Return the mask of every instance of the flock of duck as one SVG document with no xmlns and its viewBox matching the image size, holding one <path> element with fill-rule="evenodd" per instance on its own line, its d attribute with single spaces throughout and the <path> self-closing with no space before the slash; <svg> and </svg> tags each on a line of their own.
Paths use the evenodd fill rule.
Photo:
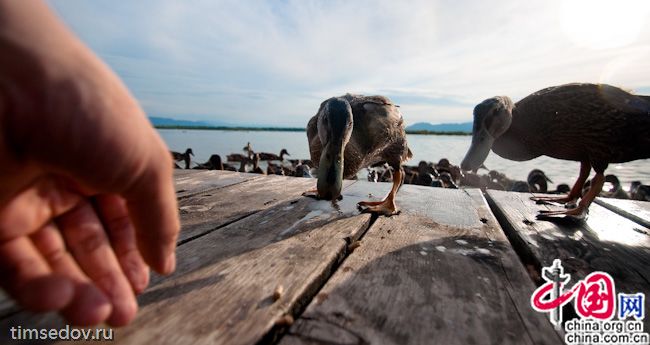
<svg viewBox="0 0 650 345">
<path fill-rule="evenodd" d="M 516 191 L 549 192 L 547 183 L 552 181 L 540 170 L 536 169 L 529 174 L 527 181 L 513 181 L 497 171 L 479 175 L 478 170 L 484 167 L 483 163 L 491 150 L 503 158 L 519 161 L 529 160 L 544 155 L 554 158 L 580 162 L 580 174 L 573 186 L 559 185 L 553 192 L 564 195 L 531 198 L 541 203 L 558 203 L 566 205 L 566 209 L 559 211 L 540 211 L 538 218 L 561 215 L 581 218 L 585 215 L 591 202 L 599 195 L 649 200 L 650 187 L 637 181 L 632 184 L 629 194 L 625 192 L 615 176 L 603 174 L 609 164 L 650 158 L 650 96 L 638 96 L 607 84 L 566 84 L 540 90 L 515 103 L 508 96 L 499 96 L 487 99 L 474 107 L 474 120 L 471 146 L 459 167 L 442 158 L 437 164 L 422 161 L 415 167 L 402 164 L 413 156 L 407 144 L 403 118 L 398 106 L 385 96 L 346 95 L 325 100 L 307 124 L 307 137 L 311 156 L 309 160 L 288 160 L 291 165 L 284 164 L 284 156 L 289 154 L 284 148 L 278 155 L 254 152 L 250 143 L 242 150 L 247 154 L 231 154 L 224 163 L 219 155 L 212 155 L 208 161 L 194 168 L 232 170 L 265 173 L 259 167 L 259 161 L 269 161 L 266 173 L 308 177 L 314 172 L 317 178 L 316 188 L 304 193 L 315 198 L 333 200 L 341 199 L 342 179 L 355 178 L 361 169 L 368 169 L 368 180 L 373 181 L 389 181 L 393 184 L 390 193 L 381 201 L 365 201 L 358 204 L 365 211 L 388 215 L 396 214 L 395 196 L 400 186 L 405 183 L 452 188 L 465 186 Z M 189 149 L 184 153 L 172 153 L 176 161 L 183 161 L 188 169 L 193 151 Z M 603 184 L 610 183 L 611 187 L 603 193 Z M 239 169 L 226 162 L 239 162 Z M 596 174 L 588 181 L 592 167 Z"/>
<path fill-rule="evenodd" d="M 216 154 L 212 154 L 206 162 L 197 164 L 191 169 L 204 170 L 223 170 L 262 174 L 301 177 L 313 177 L 310 170 L 312 164 L 310 160 L 288 159 L 283 158 L 286 155 L 291 156 L 286 149 L 282 149 L 278 155 L 272 153 L 258 152 L 253 151 L 250 141 L 243 149 L 247 154 L 233 153 L 226 156 L 226 162 L 223 161 L 220 155 Z M 174 161 L 185 163 L 185 169 L 190 169 L 191 163 L 191 156 L 193 156 L 193 151 L 190 147 L 183 153 L 171 151 Z M 267 161 L 267 166 L 266 171 L 260 167 L 260 161 Z M 175 163 L 175 168 L 182 168 Z"/>
</svg>

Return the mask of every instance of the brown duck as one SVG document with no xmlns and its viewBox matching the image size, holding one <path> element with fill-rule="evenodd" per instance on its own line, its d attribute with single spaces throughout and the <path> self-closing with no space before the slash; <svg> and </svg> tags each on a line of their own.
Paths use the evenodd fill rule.
<svg viewBox="0 0 650 345">
<path fill-rule="evenodd" d="M 322 103 L 316 115 L 309 120 L 307 130 L 311 159 L 318 171 L 317 189 L 313 191 L 316 197 L 326 199 L 338 199 L 341 193 L 343 178 L 353 178 L 360 169 L 382 161 L 388 163 L 395 171 L 391 190 L 384 200 L 377 202 L 364 201 L 359 203 L 359 207 L 365 207 L 364 211 L 380 213 L 386 215 L 396 214 L 395 195 L 403 180 L 403 172 L 401 163 L 412 156 L 407 144 L 402 115 L 397 107 L 385 96 L 367 96 L 347 94 L 343 96 L 330 98 Z"/>
<path fill-rule="evenodd" d="M 189 157 L 194 155 L 192 149 L 188 147 L 184 153 L 174 152 L 176 151 L 171 151 L 171 154 L 174 161 L 184 161 L 185 163 L 185 169 L 190 169 L 191 157 Z"/>
<path fill-rule="evenodd" d="M 284 155 L 290 155 L 287 150 L 283 148 L 278 155 L 271 153 L 262 152 L 258 153 L 259 155 L 260 160 L 265 161 L 277 160 L 282 161 L 284 160 Z"/>
<path fill-rule="evenodd" d="M 574 203 L 580 198 L 581 190 L 593 166 L 596 173 L 588 191 L 582 198 L 576 208 L 563 211 L 540 211 L 540 215 L 557 215 L 584 216 L 590 204 L 601 190 L 604 182 L 604 172 L 609 163 L 626 162 L 650 157 L 650 97 L 634 95 L 613 86 L 602 84 L 568 84 L 539 90 L 514 104 L 507 96 L 489 98 L 475 107 L 472 143 L 461 165 L 463 170 L 474 170 L 482 164 L 491 149 L 500 156 L 510 160 L 525 161 L 544 155 L 564 160 L 579 161 L 581 165 L 579 177 L 567 196 L 558 198 L 550 197 L 532 198 L 536 200 Z"/>
</svg>

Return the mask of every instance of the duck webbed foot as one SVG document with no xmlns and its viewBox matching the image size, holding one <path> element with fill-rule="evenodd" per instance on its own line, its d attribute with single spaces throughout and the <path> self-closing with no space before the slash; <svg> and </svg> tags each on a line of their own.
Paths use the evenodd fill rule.
<svg viewBox="0 0 650 345">
<path fill-rule="evenodd" d="M 323 200 L 324 198 L 319 195 L 317 188 L 313 188 L 313 189 L 303 192 L 302 195 L 303 196 L 311 198 L 318 200 Z M 341 195 L 334 199 L 339 201 L 343 199 L 343 196 Z"/>
<path fill-rule="evenodd" d="M 538 204 L 554 204 L 563 205 L 567 208 L 575 208 L 578 198 L 573 196 L 569 194 L 565 196 L 550 196 L 536 197 L 532 197 L 529 199 L 534 201 Z"/>
<path fill-rule="evenodd" d="M 555 211 L 545 210 L 540 210 L 536 218 L 542 220 L 547 219 L 551 219 L 555 218 L 559 216 L 565 216 L 563 217 L 579 220 L 585 220 L 588 216 L 588 208 L 580 205 L 578 207 L 567 210 L 559 210 Z"/>
<path fill-rule="evenodd" d="M 537 216 L 538 219 L 548 219 L 554 216 L 564 216 L 575 219 L 584 220 L 588 215 L 588 208 L 592 202 L 601 190 L 604 183 L 604 176 L 602 171 L 597 171 L 597 172 L 592 181 L 590 188 L 580 201 L 576 208 L 565 210 L 550 211 L 546 210 L 541 210 Z"/>
<path fill-rule="evenodd" d="M 393 177 L 393 185 L 389 193 L 384 200 L 380 201 L 362 201 L 357 204 L 362 213 L 375 213 L 381 215 L 389 216 L 396 215 L 400 213 L 397 209 L 395 203 L 395 198 L 397 191 L 402 183 L 402 179 L 403 173 L 401 168 L 395 170 L 396 171 Z"/>
<path fill-rule="evenodd" d="M 584 161 L 586 162 L 581 162 L 581 166 L 579 176 L 568 194 L 564 196 L 549 196 L 531 197 L 530 199 L 537 202 L 539 204 L 559 204 L 563 205 L 567 208 L 576 208 L 578 199 L 580 198 L 582 193 L 582 189 L 587 178 L 591 170 L 591 163 Z"/>
<path fill-rule="evenodd" d="M 376 202 L 370 201 L 362 201 L 357 204 L 362 213 L 375 213 L 380 215 L 389 216 L 396 215 L 400 213 L 397 209 L 394 200 L 387 198 L 385 200 Z"/>
<path fill-rule="evenodd" d="M 313 198 L 319 200 L 321 200 L 320 199 L 317 188 L 313 188 L 302 193 L 302 196 Z"/>
</svg>

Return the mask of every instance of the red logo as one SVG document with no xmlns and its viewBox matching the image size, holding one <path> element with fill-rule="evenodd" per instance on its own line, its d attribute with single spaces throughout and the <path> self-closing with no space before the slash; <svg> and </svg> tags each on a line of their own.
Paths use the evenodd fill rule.
<svg viewBox="0 0 650 345">
<path fill-rule="evenodd" d="M 548 312 L 551 321 L 556 327 L 560 327 L 562 320 L 562 306 L 574 299 L 576 313 L 583 318 L 591 318 L 601 320 L 611 320 L 616 312 L 616 298 L 614 281 L 610 275 L 604 272 L 593 272 L 584 279 L 579 281 L 568 290 L 563 289 L 565 285 L 570 279 L 570 275 L 564 274 L 560 260 L 556 259 L 552 266 L 542 268 L 542 276 L 547 282 L 535 290 L 531 298 L 531 305 L 539 312 Z"/>
</svg>

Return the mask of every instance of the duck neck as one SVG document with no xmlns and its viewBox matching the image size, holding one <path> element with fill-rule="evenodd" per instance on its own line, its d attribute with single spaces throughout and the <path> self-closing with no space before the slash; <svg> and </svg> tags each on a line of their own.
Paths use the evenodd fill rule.
<svg viewBox="0 0 650 345">
<path fill-rule="evenodd" d="M 531 145 L 530 140 L 531 135 L 522 128 L 522 119 L 517 113 L 517 108 L 515 107 L 512 112 L 512 119 L 510 127 L 499 137 L 493 142 L 492 150 L 501 157 L 512 160 L 519 161 L 528 160 L 539 156 L 530 150 Z"/>
</svg>

